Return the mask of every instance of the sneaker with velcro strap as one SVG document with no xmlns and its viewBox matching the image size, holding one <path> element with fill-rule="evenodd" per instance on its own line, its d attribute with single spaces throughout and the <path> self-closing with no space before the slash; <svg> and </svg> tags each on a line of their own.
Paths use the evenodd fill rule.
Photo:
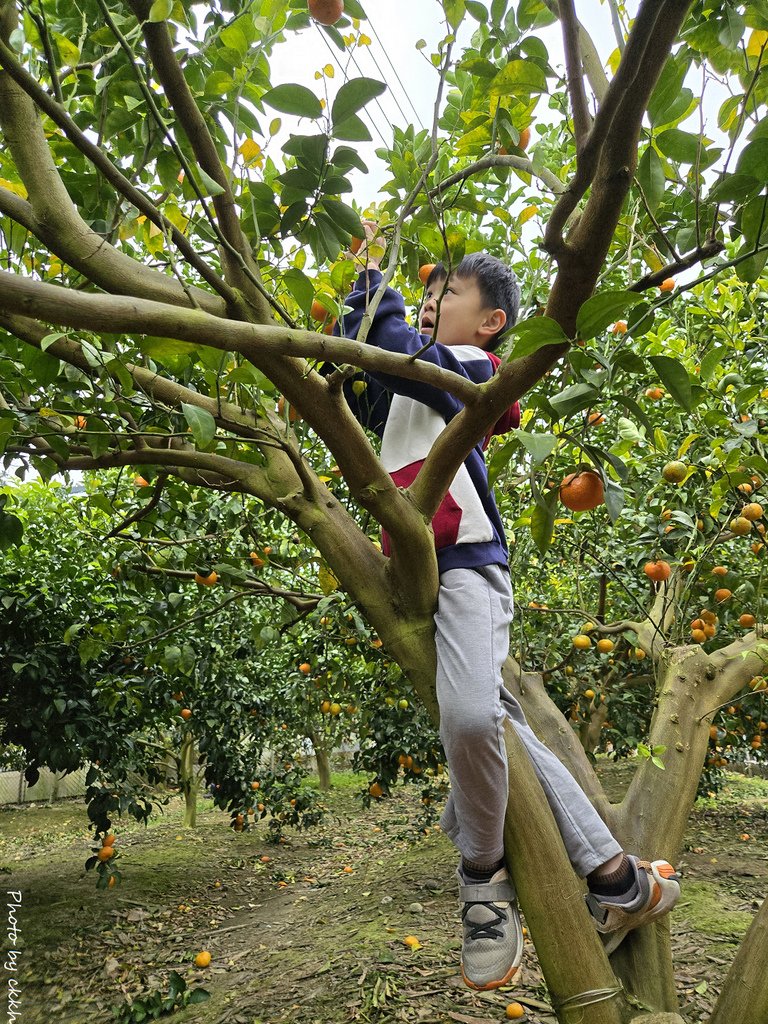
<svg viewBox="0 0 768 1024">
<path fill-rule="evenodd" d="M 680 893 L 680 882 L 673 866 L 665 860 L 657 860 L 650 862 L 629 854 L 627 858 L 632 866 L 638 890 L 635 896 L 629 901 L 624 897 L 589 893 L 584 897 L 597 929 L 601 934 L 606 953 L 610 954 L 619 946 L 629 932 L 656 919 L 669 912 L 678 901 Z"/>
<path fill-rule="evenodd" d="M 462 907 L 463 938 L 461 967 L 463 979 L 468 986 L 477 990 L 491 990 L 511 983 L 520 970 L 523 952 L 523 935 L 515 891 L 506 868 L 501 868 L 486 882 L 466 882 L 459 869 L 459 900 Z"/>
</svg>

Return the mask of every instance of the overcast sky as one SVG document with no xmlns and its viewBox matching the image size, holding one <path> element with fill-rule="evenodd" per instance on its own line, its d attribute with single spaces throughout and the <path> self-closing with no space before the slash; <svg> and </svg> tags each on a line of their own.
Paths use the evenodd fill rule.
<svg viewBox="0 0 768 1024">
<path fill-rule="evenodd" d="M 403 126 L 410 121 L 429 127 L 439 75 L 427 58 L 446 31 L 442 8 L 438 0 L 388 0 L 385 6 L 369 1 L 363 5 L 370 13 L 369 21 L 361 23 L 361 28 L 372 40 L 372 46 L 354 51 L 358 67 L 350 63 L 348 77 L 366 76 L 386 81 L 388 91 L 366 107 L 363 116 L 374 139 L 370 144 L 358 144 L 361 153 L 372 174 L 356 178 L 361 192 L 354 197 L 364 205 L 372 201 L 386 175 L 373 151 L 391 137 L 391 124 Z M 336 74 L 330 86 L 333 91 L 344 81 L 340 66 L 346 59 L 318 26 L 290 35 L 285 44 L 276 48 L 271 62 L 273 85 L 296 82 L 317 91 L 319 84 L 313 74 L 327 63 L 336 65 Z M 577 14 L 590 32 L 604 61 L 616 47 L 608 5 L 600 0 L 576 0 Z M 540 31 L 549 50 L 550 61 L 556 69 L 563 67 L 559 24 Z M 456 53 L 469 42 L 477 23 L 468 14 L 460 29 Z M 420 53 L 415 47 L 420 38 L 428 42 Z M 636 9 L 638 3 L 629 3 L 630 11 Z"/>
</svg>

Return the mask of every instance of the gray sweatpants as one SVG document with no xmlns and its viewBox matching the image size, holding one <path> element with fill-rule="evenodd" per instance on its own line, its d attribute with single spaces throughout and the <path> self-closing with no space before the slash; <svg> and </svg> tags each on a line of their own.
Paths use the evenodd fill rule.
<svg viewBox="0 0 768 1024">
<path fill-rule="evenodd" d="M 509 631 L 514 609 L 509 572 L 498 564 L 475 569 L 452 569 L 441 573 L 436 615 L 437 691 L 441 721 L 440 732 L 451 776 L 451 791 L 440 825 L 466 860 L 489 865 L 503 858 L 503 824 L 508 795 L 508 773 L 503 723 L 509 719 L 526 748 L 560 830 L 569 857 L 577 874 L 582 878 L 623 850 L 570 773 L 550 750 L 539 741 L 527 723 L 520 705 L 503 685 L 501 671 L 509 651 Z"/>
</svg>

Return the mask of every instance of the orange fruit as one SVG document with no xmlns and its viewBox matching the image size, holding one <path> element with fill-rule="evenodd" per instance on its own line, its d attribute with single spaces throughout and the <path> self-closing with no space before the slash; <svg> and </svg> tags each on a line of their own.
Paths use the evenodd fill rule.
<svg viewBox="0 0 768 1024">
<path fill-rule="evenodd" d="M 644 567 L 644 572 L 648 578 L 654 581 L 659 582 L 667 580 L 670 576 L 671 572 L 671 568 L 669 563 L 663 560 L 648 561 Z"/>
<path fill-rule="evenodd" d="M 752 485 L 749 483 L 742 483 L 737 486 L 737 490 L 744 494 L 751 494 L 753 489 Z"/>
<path fill-rule="evenodd" d="M 87 424 L 87 421 L 85 417 L 81 415 L 75 416 L 75 424 L 76 428 L 80 430 L 85 428 Z"/>
<path fill-rule="evenodd" d="M 376 799 L 380 799 L 383 795 L 383 789 L 378 781 L 374 781 L 369 787 L 369 794 Z"/>
<path fill-rule="evenodd" d="M 598 474 L 590 470 L 574 472 L 566 476 L 560 484 L 559 493 L 560 499 L 565 506 L 573 511 L 581 511 L 594 509 L 604 502 L 604 489 L 602 481 Z"/>
<path fill-rule="evenodd" d="M 663 389 L 659 387 L 647 388 L 645 392 L 645 396 L 655 401 L 657 401 L 663 397 L 664 393 Z"/>
<path fill-rule="evenodd" d="M 508 1004 L 505 1011 L 505 1015 L 507 1019 L 522 1019 L 525 1015 L 526 1012 L 523 1006 L 518 1002 L 513 1002 Z"/>
<path fill-rule="evenodd" d="M 673 278 L 668 278 L 663 280 L 659 286 L 659 290 L 662 292 L 670 292 L 674 290 L 675 286 L 675 282 Z"/>
<path fill-rule="evenodd" d="M 299 664 L 299 671 L 303 674 L 308 675 L 311 671 L 311 665 L 306 662 Z"/>
<path fill-rule="evenodd" d="M 627 332 L 627 325 L 626 321 L 620 320 L 615 323 L 612 332 L 615 335 L 621 335 Z"/>
<path fill-rule="evenodd" d="M 712 574 L 723 577 L 728 574 L 728 569 L 724 566 L 719 565 L 712 568 Z"/>
<path fill-rule="evenodd" d="M 133 482 L 135 487 L 145 487 L 150 486 L 148 481 L 144 477 L 140 475 L 136 475 Z"/>
<path fill-rule="evenodd" d="M 316 298 L 312 303 L 310 311 L 310 316 L 312 320 L 323 324 L 331 315 L 322 303 L 321 304 Z"/>
<path fill-rule="evenodd" d="M 331 703 L 328 699 L 321 701 L 320 709 L 322 714 L 329 714 L 331 707 Z"/>
<path fill-rule="evenodd" d="M 687 473 L 688 467 L 683 461 L 675 460 L 666 464 L 662 470 L 662 476 L 665 481 L 673 483 L 681 483 L 684 479 Z"/>
<path fill-rule="evenodd" d="M 111 875 L 107 883 L 109 888 L 111 888 L 115 886 L 116 882 L 116 877 L 113 875 Z"/>
<path fill-rule="evenodd" d="M 111 845 L 107 846 L 103 846 L 98 852 L 97 855 L 98 860 L 102 862 L 111 859 L 115 855 L 115 851 Z"/>
<path fill-rule="evenodd" d="M 183 708 L 180 713 L 181 717 L 186 721 L 192 717 L 192 711 L 188 708 Z"/>
<path fill-rule="evenodd" d="M 353 237 L 349 247 L 349 251 L 354 255 L 358 253 L 363 244 L 364 239 Z"/>
<path fill-rule="evenodd" d="M 260 781 L 256 780 L 255 780 L 251 782 L 251 788 L 254 792 L 260 788 Z"/>
<path fill-rule="evenodd" d="M 344 11 L 344 4 L 343 0 L 308 0 L 308 9 L 310 14 L 314 20 L 323 25 L 328 26 L 334 25 L 341 17 Z"/>
<path fill-rule="evenodd" d="M 703 609 L 700 614 L 700 618 L 707 624 L 712 625 L 716 623 L 718 618 L 716 614 L 712 611 L 707 609 Z"/>
<path fill-rule="evenodd" d="M 701 618 L 697 618 L 691 622 L 691 629 L 704 629 L 704 622 Z"/>
<path fill-rule="evenodd" d="M 522 150 L 526 150 L 530 142 L 531 134 L 530 126 L 526 126 L 519 134 L 519 140 L 518 145 Z"/>
<path fill-rule="evenodd" d="M 425 286 L 429 277 L 437 264 L 426 264 L 419 267 L 418 276 L 423 286 Z"/>
<path fill-rule="evenodd" d="M 762 505 L 757 502 L 753 502 L 744 506 L 741 511 L 741 516 L 750 521 L 755 521 L 761 518 L 764 514 Z"/>
<path fill-rule="evenodd" d="M 194 958 L 194 962 L 197 967 L 207 967 L 211 962 L 211 952 L 205 950 L 198 953 Z"/>
<path fill-rule="evenodd" d="M 743 516 L 739 516 L 730 521 L 729 526 L 731 532 L 738 536 L 747 536 L 751 531 L 751 521 Z"/>
<path fill-rule="evenodd" d="M 264 560 L 259 556 L 257 552 L 251 551 L 249 555 L 251 561 L 254 568 L 258 568 L 262 567 L 266 564 Z"/>
<path fill-rule="evenodd" d="M 572 638 L 572 643 L 575 648 L 581 650 L 585 650 L 591 647 L 591 641 L 589 637 L 584 634 L 578 634 Z"/>
<path fill-rule="evenodd" d="M 594 699 L 595 695 L 595 691 L 591 688 L 584 691 L 583 695 L 586 699 L 590 700 Z"/>
<path fill-rule="evenodd" d="M 595 426 L 603 424 L 605 421 L 605 416 L 598 412 L 593 412 L 588 416 L 587 425 L 590 426 Z"/>
<path fill-rule="evenodd" d="M 205 586 L 212 586 L 216 584 L 219 578 L 217 573 L 215 571 L 211 571 L 210 575 L 204 576 L 199 573 L 195 573 L 194 580 L 198 585 Z"/>
<path fill-rule="evenodd" d="M 748 628 L 754 626 L 756 621 L 755 616 L 749 613 L 744 613 L 739 617 L 738 622 L 740 626 Z"/>
<path fill-rule="evenodd" d="M 709 624 L 705 624 L 703 627 L 703 631 L 706 637 L 710 639 L 716 635 L 716 626 Z"/>
<path fill-rule="evenodd" d="M 691 632 L 691 636 L 694 642 L 701 644 L 705 642 L 707 638 L 705 632 L 700 629 L 692 629 Z"/>
<path fill-rule="evenodd" d="M 288 414 L 289 422 L 293 423 L 301 419 L 300 415 L 293 405 L 288 406 Z M 285 397 L 281 395 L 278 400 L 277 407 L 277 412 L 281 417 L 285 417 L 286 401 Z"/>
<path fill-rule="evenodd" d="M 597 649 L 600 653 L 610 653 L 614 648 L 614 642 L 608 638 L 604 638 L 597 641 L 596 645 Z"/>
<path fill-rule="evenodd" d="M 721 603 L 726 601 L 732 596 L 732 592 L 726 588 L 720 588 L 715 593 L 715 600 Z"/>
<path fill-rule="evenodd" d="M 709 736 L 712 741 L 717 740 L 718 731 L 716 725 L 711 725 L 709 729 Z"/>
<path fill-rule="evenodd" d="M 116 839 L 115 835 L 110 833 L 103 838 L 102 843 L 102 847 L 112 847 Z"/>
</svg>

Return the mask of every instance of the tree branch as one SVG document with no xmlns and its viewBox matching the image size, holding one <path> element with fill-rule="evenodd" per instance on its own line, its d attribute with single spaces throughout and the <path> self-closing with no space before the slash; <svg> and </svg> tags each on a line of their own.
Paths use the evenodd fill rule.
<svg viewBox="0 0 768 1024">
<path fill-rule="evenodd" d="M 459 375 L 425 362 L 411 362 L 408 357 L 351 341 L 306 331 L 293 331 L 280 326 L 225 320 L 199 310 L 183 309 L 144 299 L 91 294 L 42 283 L 7 272 L 0 272 L 0 309 L 66 326 L 100 331 L 158 335 L 239 353 L 261 368 L 265 357 L 283 356 L 306 357 L 339 363 L 348 362 L 363 368 L 417 380 L 450 392 L 467 405 L 475 406 L 481 399 L 479 388 Z M 299 400 L 295 406 L 312 423 L 312 412 Z"/>
<path fill-rule="evenodd" d="M 152 62 L 169 103 L 186 135 L 200 166 L 222 189 L 221 193 L 212 197 L 214 207 L 227 252 L 236 259 L 228 261 L 227 276 L 245 295 L 254 308 L 257 317 L 262 323 L 271 320 L 270 303 L 249 243 L 242 231 L 228 175 L 223 166 L 214 142 L 174 53 L 167 21 L 151 22 L 147 20 L 151 6 L 151 0 L 129 0 L 130 6 L 140 23 Z"/>
<path fill-rule="evenodd" d="M 538 178 L 553 192 L 558 195 L 562 194 L 566 188 L 565 184 L 551 171 L 546 168 L 534 169 L 532 162 L 526 158 L 514 155 L 500 154 L 489 154 L 461 170 L 444 179 L 427 192 L 429 196 L 439 195 L 453 185 L 463 181 L 472 176 L 494 166 L 512 167 Z"/>
<path fill-rule="evenodd" d="M 677 260 L 668 264 L 659 270 L 646 275 L 630 286 L 629 290 L 640 292 L 659 285 L 662 281 L 707 259 L 713 258 L 725 249 L 725 245 L 720 240 L 711 240 L 705 242 L 687 254 L 683 255 Z"/>
<path fill-rule="evenodd" d="M 301 611 L 310 611 L 317 607 L 323 595 L 307 594 L 272 586 L 258 580 L 238 580 L 236 585 L 254 596 L 273 597 L 283 599 Z M 139 566 L 132 570 L 145 574 L 193 582 L 196 574 L 191 571 L 170 569 L 153 566 Z M 173 631 L 170 629 L 158 636 L 162 637 Z M 148 642 L 160 638 L 157 636 L 141 642 Z M 238 594 L 228 600 L 232 600 L 242 595 Z M 208 617 L 213 612 L 206 612 L 204 616 Z"/>
<path fill-rule="evenodd" d="M 559 7 L 566 64 L 566 75 L 572 110 L 577 154 L 581 151 L 590 130 L 592 122 L 584 86 L 580 41 L 580 25 L 577 18 L 573 0 L 559 0 Z"/>
<path fill-rule="evenodd" d="M 101 148 L 90 140 L 61 106 L 41 88 L 34 78 L 21 66 L 10 49 L 0 39 L 0 66 L 53 122 L 58 125 L 73 145 L 100 171 L 107 181 L 136 208 L 171 239 L 190 264 L 230 306 L 237 303 L 237 295 L 230 287 L 206 262 L 194 249 L 186 236 L 165 217 L 155 206 L 109 159 Z"/>
</svg>

